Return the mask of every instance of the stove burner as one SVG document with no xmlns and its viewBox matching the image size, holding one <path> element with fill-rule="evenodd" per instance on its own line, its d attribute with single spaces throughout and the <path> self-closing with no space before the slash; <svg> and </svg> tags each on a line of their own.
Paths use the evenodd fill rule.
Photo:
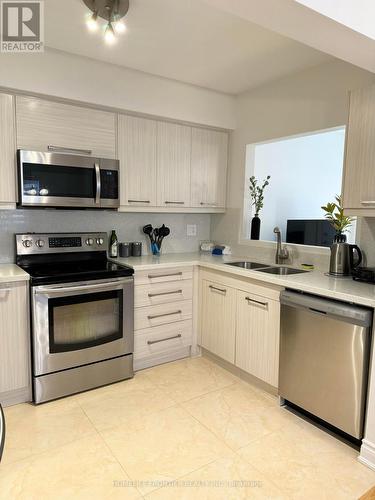
<svg viewBox="0 0 375 500">
<path fill-rule="evenodd" d="M 82 233 L 78 234 L 28 234 L 16 235 L 17 253 L 16 263 L 31 276 L 31 285 L 49 284 L 93 280 L 130 276 L 134 273 L 132 269 L 107 260 L 106 249 L 108 241 L 106 233 Z"/>
</svg>

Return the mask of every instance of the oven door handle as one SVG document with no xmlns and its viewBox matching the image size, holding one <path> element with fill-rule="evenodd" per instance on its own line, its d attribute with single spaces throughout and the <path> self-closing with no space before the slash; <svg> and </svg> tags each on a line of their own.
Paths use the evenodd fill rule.
<svg viewBox="0 0 375 500">
<path fill-rule="evenodd" d="M 107 283 L 83 285 L 79 286 L 73 286 L 52 288 L 40 286 L 34 289 L 34 293 L 37 294 L 47 295 L 52 294 L 70 294 L 73 292 L 86 292 L 95 291 L 95 292 L 103 290 L 103 291 L 116 289 L 120 286 L 122 287 L 124 283 L 130 282 L 127 280 L 119 280 L 121 281 Z"/>
</svg>

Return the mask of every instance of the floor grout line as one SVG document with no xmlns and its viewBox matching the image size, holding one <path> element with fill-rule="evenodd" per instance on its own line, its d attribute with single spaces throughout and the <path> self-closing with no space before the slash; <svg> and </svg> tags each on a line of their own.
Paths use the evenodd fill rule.
<svg viewBox="0 0 375 500">
<path fill-rule="evenodd" d="M 128 478 L 132 481 L 132 479 L 125 467 L 123 466 L 114 453 L 98 429 L 97 429 L 92 421 L 89 416 L 83 408 L 82 409 L 88 419 L 95 429 L 98 435 L 111 455 L 119 465 L 122 470 L 123 470 L 127 477 Z M 137 487 L 134 487 L 140 495 L 141 495 L 143 499 L 144 497 Z"/>
<path fill-rule="evenodd" d="M 74 439 L 68 440 L 66 442 L 53 446 L 49 447 L 44 450 L 32 453 L 25 457 L 14 460 L 10 462 L 6 462 L 7 441 L 5 442 L 3 462 L 1 463 L 5 466 L 7 466 L 20 462 L 30 459 L 32 459 L 50 451 L 54 451 L 60 448 L 73 443 L 89 437 L 92 433 L 93 434 L 97 433 L 97 429 L 93 425 L 90 419 L 88 419 L 90 424 L 92 427 L 92 431 L 85 436 L 81 436 Z M 86 418 L 88 418 L 82 408 L 78 404 L 78 408 L 82 411 Z M 32 405 L 31 403 L 27 403 L 28 404 Z M 24 402 L 20 404 L 25 404 Z M 13 406 L 18 406 L 17 404 Z M 37 406 L 34 405 L 36 409 Z M 7 427 L 10 425 L 8 423 Z"/>
</svg>

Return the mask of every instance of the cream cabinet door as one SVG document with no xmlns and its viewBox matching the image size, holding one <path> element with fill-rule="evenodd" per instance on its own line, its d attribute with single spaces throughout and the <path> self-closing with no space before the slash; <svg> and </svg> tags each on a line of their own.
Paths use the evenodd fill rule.
<svg viewBox="0 0 375 500">
<path fill-rule="evenodd" d="M 374 209 L 375 214 L 375 107 L 375 86 L 357 90 L 350 92 L 350 103 L 349 120 L 346 135 L 346 149 L 343 188 L 343 200 L 344 208 L 351 209 L 358 209 L 358 215 L 365 210 Z"/>
<path fill-rule="evenodd" d="M 119 115 L 118 120 L 118 142 L 120 166 L 120 205 L 125 206 L 149 206 L 151 207 L 156 206 L 156 162 L 157 140 L 157 121 L 130 116 Z"/>
<path fill-rule="evenodd" d="M 14 110 L 14 97 L 7 94 L 0 94 L 0 181 L 0 207 L 1 209 L 1 204 L 16 203 L 16 160 L 15 137 Z"/>
<path fill-rule="evenodd" d="M 169 208 L 173 208 L 177 207 L 182 208 L 190 206 L 190 176 L 191 154 L 191 127 L 165 122 L 158 122 L 157 127 L 157 202 L 158 206 Z"/>
<path fill-rule="evenodd" d="M 235 357 L 235 339 L 236 317 L 236 290 L 232 288 L 206 280 L 202 280 L 201 285 L 201 344 L 204 348 L 229 362 L 234 363 Z"/>
<path fill-rule="evenodd" d="M 280 306 L 278 301 L 241 291 L 237 291 L 237 320 L 236 343 L 236 366 L 275 387 L 278 387 L 279 342 L 280 316 Z"/>
<path fill-rule="evenodd" d="M 108 158 L 116 158 L 116 115 L 113 113 L 31 97 L 16 96 L 17 148 L 41 151 L 47 151 L 50 147 L 65 148 L 84 151 L 91 151 L 93 156 Z"/>
<path fill-rule="evenodd" d="M 29 322 L 28 305 L 28 299 L 27 286 L 25 282 L 13 283 L 0 284 L 0 315 L 1 319 L 0 324 L 0 402 L 4 393 L 29 387 L 30 382 L 30 367 L 29 362 L 30 358 L 28 320 Z"/>
<path fill-rule="evenodd" d="M 191 179 L 191 201 L 192 207 L 209 208 L 224 208 L 225 206 L 228 153 L 228 134 L 224 132 L 215 131 L 197 128 L 192 128 L 192 135 Z"/>
</svg>

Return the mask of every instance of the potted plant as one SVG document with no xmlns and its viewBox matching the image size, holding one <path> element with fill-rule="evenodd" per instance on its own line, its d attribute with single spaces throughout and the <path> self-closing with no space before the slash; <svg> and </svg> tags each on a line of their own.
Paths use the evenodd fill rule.
<svg viewBox="0 0 375 500">
<path fill-rule="evenodd" d="M 337 195 L 335 197 L 336 202 L 331 202 L 326 205 L 321 207 L 325 212 L 325 217 L 336 231 L 336 234 L 333 241 L 340 243 L 346 242 L 346 235 L 342 234 L 348 231 L 354 219 L 344 214 L 344 210 L 342 206 L 342 200 L 341 196 Z"/>
<path fill-rule="evenodd" d="M 249 180 L 250 184 L 249 188 L 250 192 L 250 196 L 252 201 L 252 204 L 255 208 L 255 214 L 251 222 L 251 240 L 259 240 L 260 233 L 260 229 L 261 221 L 259 217 L 259 214 L 264 205 L 264 189 L 269 185 L 270 175 L 268 175 L 263 181 L 261 185 L 257 185 L 259 181 L 252 175 Z"/>
</svg>

